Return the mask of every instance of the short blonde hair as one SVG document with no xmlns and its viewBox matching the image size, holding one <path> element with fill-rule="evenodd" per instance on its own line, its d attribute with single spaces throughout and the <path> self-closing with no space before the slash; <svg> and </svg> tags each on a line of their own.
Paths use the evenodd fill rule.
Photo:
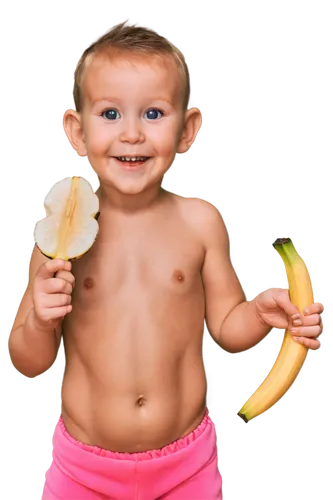
<svg viewBox="0 0 333 500">
<path fill-rule="evenodd" d="M 188 68 L 183 55 L 172 43 L 152 30 L 144 27 L 129 26 L 125 26 L 126 21 L 115 26 L 106 33 L 86 49 L 83 53 L 77 65 L 74 75 L 74 85 L 73 94 L 76 111 L 79 112 L 82 110 L 83 100 L 82 85 L 83 76 L 86 65 L 85 64 L 87 56 L 100 53 L 110 49 L 129 51 L 147 54 L 161 54 L 170 55 L 174 60 L 181 73 L 184 84 L 183 106 L 186 111 L 188 105 L 190 93 L 190 80 Z"/>
</svg>

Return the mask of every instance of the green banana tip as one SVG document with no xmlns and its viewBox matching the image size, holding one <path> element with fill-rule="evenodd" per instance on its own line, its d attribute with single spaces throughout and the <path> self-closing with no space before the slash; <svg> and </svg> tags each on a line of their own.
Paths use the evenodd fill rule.
<svg viewBox="0 0 333 500">
<path fill-rule="evenodd" d="M 282 246 L 283 245 L 291 242 L 291 239 L 289 238 L 278 238 L 273 244 L 273 246 L 274 248 L 278 246 Z"/>
</svg>

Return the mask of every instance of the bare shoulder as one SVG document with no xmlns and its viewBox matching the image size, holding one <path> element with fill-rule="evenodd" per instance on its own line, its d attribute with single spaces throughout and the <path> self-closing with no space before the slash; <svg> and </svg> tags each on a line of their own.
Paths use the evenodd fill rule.
<svg viewBox="0 0 333 500">
<path fill-rule="evenodd" d="M 205 246 L 209 245 L 212 239 L 219 239 L 228 245 L 228 233 L 224 221 L 220 212 L 214 205 L 207 201 L 199 198 L 185 198 L 175 194 L 175 200 L 179 206 L 179 211 L 181 215 L 186 222 L 200 237 Z"/>
<path fill-rule="evenodd" d="M 179 205 L 180 209 L 183 211 L 184 215 L 186 215 L 190 218 L 194 219 L 194 221 L 203 222 L 201 221 L 207 222 L 207 220 L 222 219 L 222 217 L 218 209 L 214 205 L 207 201 L 199 198 L 189 197 L 190 198 L 179 196 L 181 195 L 172 194 L 175 200 Z"/>
</svg>

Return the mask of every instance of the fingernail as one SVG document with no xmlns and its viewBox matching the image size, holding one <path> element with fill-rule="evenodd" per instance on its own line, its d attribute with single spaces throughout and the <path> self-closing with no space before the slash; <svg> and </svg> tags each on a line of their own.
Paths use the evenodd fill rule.
<svg viewBox="0 0 333 500">
<path fill-rule="evenodd" d="M 304 314 L 308 314 L 309 313 L 309 309 L 305 308 L 307 309 L 304 309 Z"/>
<path fill-rule="evenodd" d="M 295 341 L 299 341 L 299 338 L 298 338 L 294 336 L 293 337 L 294 342 Z"/>
<path fill-rule="evenodd" d="M 293 328 L 289 331 L 291 331 L 291 333 L 296 333 L 297 329 Z"/>
<path fill-rule="evenodd" d="M 293 319 L 297 319 L 300 318 L 300 314 L 298 313 L 296 313 L 290 317 Z"/>
</svg>

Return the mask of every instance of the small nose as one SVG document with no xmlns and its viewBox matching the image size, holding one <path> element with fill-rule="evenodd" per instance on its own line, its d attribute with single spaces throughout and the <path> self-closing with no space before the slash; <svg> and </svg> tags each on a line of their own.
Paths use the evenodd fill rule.
<svg viewBox="0 0 333 500">
<path fill-rule="evenodd" d="M 124 120 L 123 124 L 123 128 L 120 134 L 120 141 L 124 142 L 128 142 L 132 144 L 138 143 L 142 143 L 144 140 L 144 136 L 140 122 L 140 121 L 134 118 L 130 118 L 132 119 Z"/>
</svg>

